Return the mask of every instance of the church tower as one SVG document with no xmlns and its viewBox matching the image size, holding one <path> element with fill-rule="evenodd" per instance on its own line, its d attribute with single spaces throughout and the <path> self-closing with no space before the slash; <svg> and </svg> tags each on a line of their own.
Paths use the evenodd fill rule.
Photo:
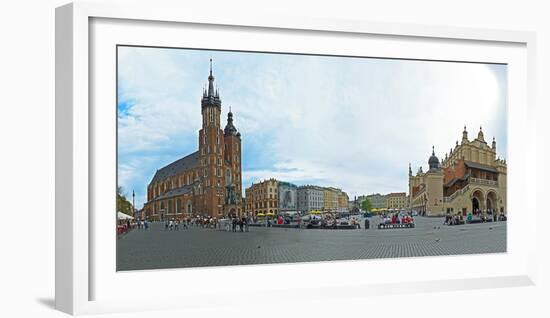
<svg viewBox="0 0 550 318">
<path fill-rule="evenodd" d="M 225 169 L 226 199 L 224 203 L 225 205 L 225 214 L 237 215 L 241 216 L 243 212 L 242 199 L 241 147 L 241 135 L 237 130 L 233 123 L 233 114 L 230 109 L 228 114 L 227 123 L 224 129 L 224 151 Z"/>
<path fill-rule="evenodd" d="M 221 102 L 218 90 L 214 88 L 214 77 L 212 73 L 212 59 L 210 59 L 210 72 L 208 78 L 208 88 L 204 89 L 201 103 L 202 123 L 202 127 L 199 132 L 199 149 L 200 167 L 198 171 L 198 180 L 200 181 L 199 198 L 197 204 L 198 212 L 206 215 L 218 217 L 222 215 L 224 194 L 223 189 L 224 182 L 223 180 L 224 136 L 220 126 Z"/>
</svg>

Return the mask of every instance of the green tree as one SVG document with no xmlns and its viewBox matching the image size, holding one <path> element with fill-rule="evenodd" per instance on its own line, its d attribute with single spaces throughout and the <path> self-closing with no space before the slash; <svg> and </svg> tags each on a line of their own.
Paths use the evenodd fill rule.
<svg viewBox="0 0 550 318">
<path fill-rule="evenodd" d="M 361 204 L 362 209 L 366 211 L 371 211 L 372 207 L 372 205 L 369 199 L 367 197 Z"/>
<path fill-rule="evenodd" d="M 132 204 L 127 200 L 125 195 L 121 186 L 117 186 L 117 212 L 121 212 L 126 214 L 128 215 L 132 215 Z"/>
</svg>

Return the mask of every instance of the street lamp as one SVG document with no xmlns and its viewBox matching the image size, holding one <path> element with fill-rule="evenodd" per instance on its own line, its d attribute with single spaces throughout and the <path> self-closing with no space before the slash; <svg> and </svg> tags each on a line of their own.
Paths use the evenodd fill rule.
<svg viewBox="0 0 550 318">
<path fill-rule="evenodd" d="M 138 216 L 136 215 L 135 202 L 135 192 L 133 189 L 132 194 L 132 213 L 133 217 L 134 217 Z"/>
</svg>

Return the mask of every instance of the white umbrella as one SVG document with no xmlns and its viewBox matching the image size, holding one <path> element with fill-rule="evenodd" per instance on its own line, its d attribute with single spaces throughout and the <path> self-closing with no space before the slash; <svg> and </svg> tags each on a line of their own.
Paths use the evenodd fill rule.
<svg viewBox="0 0 550 318">
<path fill-rule="evenodd" d="M 117 216 L 118 220 L 122 220 L 133 219 L 135 218 L 131 216 L 123 213 L 121 212 L 117 212 Z"/>
</svg>

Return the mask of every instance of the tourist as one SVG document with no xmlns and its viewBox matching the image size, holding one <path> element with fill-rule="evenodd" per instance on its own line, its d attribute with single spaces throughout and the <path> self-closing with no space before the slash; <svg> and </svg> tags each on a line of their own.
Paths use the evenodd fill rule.
<svg viewBox="0 0 550 318">
<path fill-rule="evenodd" d="M 169 228 L 169 222 L 167 219 L 165 222 L 165 230 L 168 230 Z"/>
</svg>

